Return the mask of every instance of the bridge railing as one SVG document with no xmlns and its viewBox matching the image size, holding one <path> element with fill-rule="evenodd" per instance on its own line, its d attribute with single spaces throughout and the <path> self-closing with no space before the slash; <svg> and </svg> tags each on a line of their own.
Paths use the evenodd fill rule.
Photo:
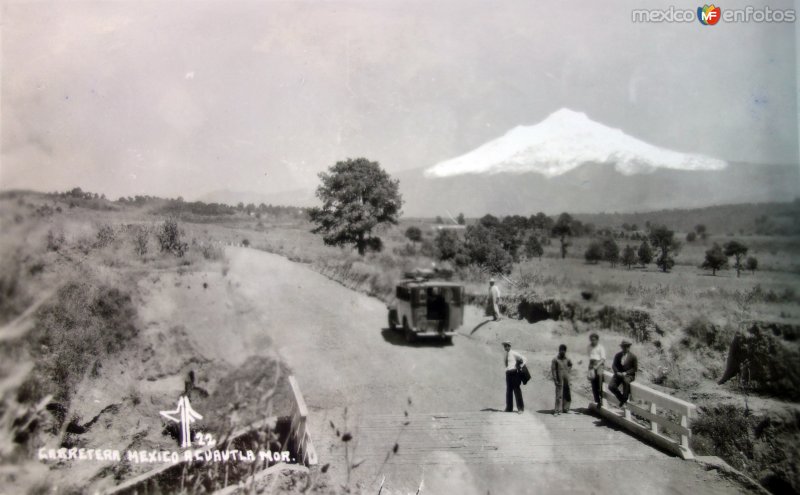
<svg viewBox="0 0 800 495">
<path fill-rule="evenodd" d="M 299 461 L 307 466 L 312 466 L 318 464 L 317 454 L 308 431 L 307 426 L 308 410 L 298 384 L 294 376 L 289 376 L 289 381 L 293 396 L 293 408 L 290 416 L 291 420 L 290 432 L 289 437 L 295 446 Z"/>
<path fill-rule="evenodd" d="M 590 408 L 601 416 L 649 442 L 684 459 L 694 459 L 693 453 L 690 448 L 691 429 L 690 425 L 692 418 L 696 417 L 696 406 L 692 404 L 634 381 L 631 385 L 631 395 L 622 413 L 605 408 L 598 408 L 592 403 Z M 606 389 L 614 375 L 605 370 L 605 389 L 603 393 L 606 402 L 619 407 L 616 397 Z M 634 415 L 650 424 L 648 428 L 634 419 Z M 661 431 L 671 433 L 675 437 L 664 435 Z"/>
</svg>

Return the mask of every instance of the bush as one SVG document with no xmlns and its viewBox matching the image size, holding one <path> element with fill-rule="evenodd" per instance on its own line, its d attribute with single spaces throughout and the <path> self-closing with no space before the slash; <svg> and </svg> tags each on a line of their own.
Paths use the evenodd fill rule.
<svg viewBox="0 0 800 495">
<path fill-rule="evenodd" d="M 603 249 L 601 245 L 597 242 L 592 242 L 587 249 L 584 254 L 585 259 L 589 263 L 595 264 L 603 259 Z"/>
<path fill-rule="evenodd" d="M 754 273 L 758 268 L 758 262 L 757 258 L 751 256 L 747 258 L 746 263 L 746 269 L 752 273 Z"/>
<path fill-rule="evenodd" d="M 46 239 L 46 246 L 48 251 L 59 251 L 63 246 L 65 242 L 65 237 L 63 232 L 55 233 L 52 229 L 48 231 Z"/>
<path fill-rule="evenodd" d="M 145 226 L 135 226 L 133 229 L 133 240 L 134 252 L 140 257 L 145 255 L 148 251 L 150 233 L 150 229 Z"/>
<path fill-rule="evenodd" d="M 701 408 L 700 413 L 692 422 L 692 447 L 701 455 L 716 455 L 724 459 L 735 468 L 744 469 L 753 457 L 753 443 L 750 433 L 752 425 L 743 410 L 728 404 L 706 408 Z"/>
<path fill-rule="evenodd" d="M 692 320 L 684 330 L 686 337 L 682 343 L 692 348 L 699 349 L 707 348 L 722 352 L 726 351 L 730 345 L 736 332 L 731 328 L 722 328 L 710 322 L 705 317 L 699 317 Z"/>
<path fill-rule="evenodd" d="M 525 253 L 528 259 L 537 258 L 541 258 L 544 253 L 543 247 L 536 234 L 531 234 L 527 240 L 525 244 Z"/>
<path fill-rule="evenodd" d="M 37 314 L 37 324 L 28 336 L 32 351 L 36 355 L 44 385 L 36 390 L 32 401 L 51 392 L 59 400 L 68 401 L 75 386 L 83 377 L 86 370 L 104 356 L 117 352 L 131 339 L 136 336 L 138 331 L 135 325 L 136 313 L 130 295 L 116 288 L 108 286 L 94 287 L 87 283 L 72 282 L 67 284 L 58 290 L 53 302 L 43 306 Z"/>
<path fill-rule="evenodd" d="M 188 246 L 186 243 L 181 240 L 181 235 L 178 223 L 175 219 L 168 219 L 164 221 L 156 235 L 158 239 L 162 252 L 167 251 L 179 257 L 183 256 Z"/>
<path fill-rule="evenodd" d="M 434 244 L 437 252 L 437 256 L 441 261 L 454 259 L 461 249 L 461 241 L 455 231 L 447 230 L 440 230 L 435 237 Z"/>
<path fill-rule="evenodd" d="M 103 248 L 113 243 L 116 239 L 116 234 L 114 229 L 109 225 L 104 224 L 100 226 L 96 235 L 96 246 L 99 248 Z"/>
<path fill-rule="evenodd" d="M 475 264 L 483 267 L 491 273 L 502 273 L 506 274 L 510 273 L 513 262 L 512 256 L 502 246 L 500 242 L 490 229 L 480 224 L 467 227 L 465 242 L 464 244 L 466 257 L 471 264 Z"/>
<path fill-rule="evenodd" d="M 205 260 L 219 260 L 224 258 L 224 251 L 221 247 L 210 244 L 205 244 L 200 246 L 200 250 Z"/>
</svg>

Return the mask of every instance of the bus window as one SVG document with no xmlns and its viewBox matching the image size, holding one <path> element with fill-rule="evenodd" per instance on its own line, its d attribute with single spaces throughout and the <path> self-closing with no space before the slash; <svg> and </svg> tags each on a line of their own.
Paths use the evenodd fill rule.
<svg viewBox="0 0 800 495">
<path fill-rule="evenodd" d="M 454 287 L 452 290 L 452 303 L 455 305 L 460 306 L 462 305 L 463 293 L 463 288 L 461 287 Z"/>
<path fill-rule="evenodd" d="M 396 290 L 396 295 L 397 299 L 405 301 L 409 301 L 410 299 L 410 292 L 407 288 L 398 286 Z"/>
</svg>

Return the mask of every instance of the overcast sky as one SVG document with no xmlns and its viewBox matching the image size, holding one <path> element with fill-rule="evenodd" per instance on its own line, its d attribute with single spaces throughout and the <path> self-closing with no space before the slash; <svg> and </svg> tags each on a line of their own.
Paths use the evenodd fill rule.
<svg viewBox="0 0 800 495">
<path fill-rule="evenodd" d="M 208 2 L 2 2 L 2 125 L 0 187 L 63 190 L 74 186 L 111 195 L 149 194 L 192 198 L 220 189 L 269 193 L 316 186 L 316 174 L 342 158 L 362 156 L 379 161 L 389 171 L 425 167 L 468 151 L 518 125 L 534 124 L 562 106 L 586 113 L 591 118 L 658 146 L 754 164 L 798 163 L 796 39 L 794 24 L 633 24 L 631 8 L 656 7 L 659 2 L 537 0 L 470 2 L 400 1 L 246 2 L 228 0 Z M 725 1 L 723 9 L 763 4 Z M 772 8 L 794 8 L 793 2 L 770 2 Z"/>
</svg>

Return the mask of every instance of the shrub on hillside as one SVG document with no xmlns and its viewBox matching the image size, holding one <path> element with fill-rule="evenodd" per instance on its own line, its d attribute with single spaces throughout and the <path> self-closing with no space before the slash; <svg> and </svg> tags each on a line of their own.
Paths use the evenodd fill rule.
<svg viewBox="0 0 800 495">
<path fill-rule="evenodd" d="M 183 256 L 188 246 L 186 243 L 181 240 L 181 235 L 179 225 L 175 219 L 166 219 L 156 234 L 162 252 L 165 251 L 169 252 L 179 257 Z"/>
<path fill-rule="evenodd" d="M 43 306 L 36 315 L 36 326 L 27 336 L 32 353 L 36 356 L 39 366 L 35 375 L 36 386 L 25 388 L 29 400 L 35 400 L 51 392 L 59 401 L 68 401 L 74 388 L 91 366 L 95 366 L 102 357 L 119 351 L 138 331 L 135 324 L 136 314 L 130 295 L 114 287 L 106 286 L 94 287 L 84 282 L 71 282 L 58 290 L 53 301 Z"/>
<path fill-rule="evenodd" d="M 12 319 L 22 313 L 31 301 L 29 294 L 22 279 L 22 265 L 18 256 L 4 258 L 0 270 L 0 324 Z"/>
<path fill-rule="evenodd" d="M 725 372 L 719 382 L 721 385 L 736 376 L 752 390 L 762 393 L 766 393 L 790 400 L 800 400 L 800 370 L 796 365 L 800 360 L 800 344 L 798 340 L 800 329 L 794 325 L 773 323 L 753 324 L 746 332 L 738 333 L 731 343 Z"/>
<path fill-rule="evenodd" d="M 224 250 L 220 247 L 210 243 L 201 245 L 199 249 L 205 260 L 220 260 L 224 258 Z"/>
<path fill-rule="evenodd" d="M 692 422 L 691 447 L 696 454 L 719 456 L 735 468 L 743 471 L 755 479 L 771 493 L 781 494 L 798 493 L 800 489 L 800 473 L 797 469 L 800 457 L 800 414 L 790 409 L 755 415 L 747 409 L 738 407 L 732 404 L 720 405 L 700 408 L 700 413 Z"/>
<path fill-rule="evenodd" d="M 750 434 L 754 421 L 752 417 L 748 417 L 743 410 L 729 404 L 712 407 L 701 408 L 700 413 L 692 422 L 692 446 L 699 454 L 708 455 L 716 455 L 724 459 L 735 468 L 744 469 L 753 457 L 754 450 L 752 438 Z"/>
<path fill-rule="evenodd" d="M 696 349 L 705 348 L 723 352 L 727 350 L 731 343 L 735 334 L 735 329 L 728 327 L 721 327 L 712 323 L 703 317 L 699 317 L 692 320 L 684 330 L 685 337 L 683 341 L 684 345 Z"/>
<path fill-rule="evenodd" d="M 103 248 L 111 244 L 115 241 L 116 237 L 116 233 L 113 227 L 109 225 L 105 224 L 100 226 L 97 232 L 96 237 L 96 241 L 95 245 L 100 248 Z"/>
<path fill-rule="evenodd" d="M 52 230 L 48 230 L 46 238 L 46 246 L 48 251 L 59 251 L 63 246 L 65 242 L 65 237 L 63 232 L 56 233 Z"/>
<path fill-rule="evenodd" d="M 135 254 L 141 257 L 148 253 L 150 230 L 147 226 L 140 225 L 138 226 L 134 226 L 132 230 L 132 240 Z"/>
<path fill-rule="evenodd" d="M 501 273 L 506 274 L 510 273 L 513 262 L 513 258 L 502 246 L 500 242 L 489 228 L 479 224 L 467 227 L 464 246 L 464 250 L 470 263 L 483 267 L 492 273 Z"/>
</svg>

